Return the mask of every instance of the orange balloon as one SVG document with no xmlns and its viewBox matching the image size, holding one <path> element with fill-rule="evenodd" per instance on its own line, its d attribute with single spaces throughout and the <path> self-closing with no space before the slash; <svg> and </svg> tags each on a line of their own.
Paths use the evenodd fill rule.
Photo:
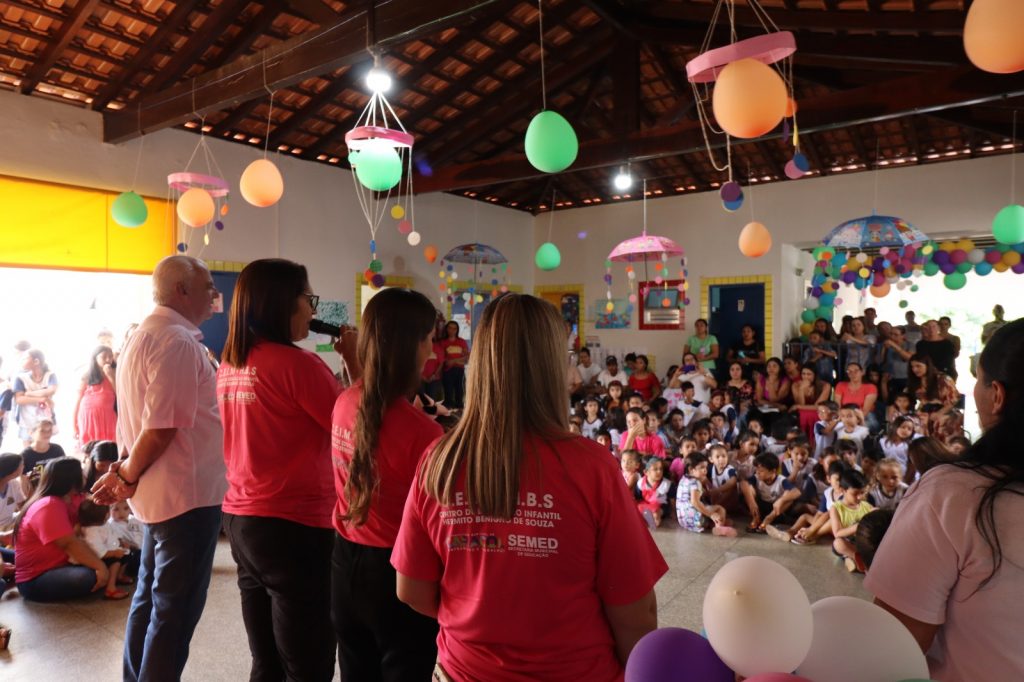
<svg viewBox="0 0 1024 682">
<path fill-rule="evenodd" d="M 798 112 L 798 105 L 794 98 L 789 97 L 787 100 L 785 112 L 785 117 L 791 117 Z"/>
<path fill-rule="evenodd" d="M 771 235 L 767 228 L 762 224 L 758 222 L 751 222 L 744 227 L 739 236 L 738 242 L 740 252 L 745 256 L 751 258 L 758 258 L 764 255 L 771 249 L 772 243 Z"/>
<path fill-rule="evenodd" d="M 730 135 L 740 138 L 756 138 L 769 132 L 778 126 L 785 114 L 788 98 L 785 83 L 773 68 L 753 59 L 741 59 L 726 66 L 719 75 L 713 91 L 713 110 L 718 124 Z"/>
<path fill-rule="evenodd" d="M 886 296 L 890 291 L 891 285 L 887 282 L 880 285 L 872 285 L 869 289 L 871 295 L 877 298 L 881 298 Z"/>
<path fill-rule="evenodd" d="M 964 47 L 970 61 L 981 70 L 1001 74 L 1009 74 L 1024 70 L 1024 43 L 1021 39 L 1022 28 L 1024 28 L 1024 3 L 1019 0 L 975 0 L 968 11 L 963 33 Z"/>
<path fill-rule="evenodd" d="M 190 188 L 179 197 L 176 210 L 181 221 L 190 227 L 197 228 L 204 226 L 213 219 L 215 211 L 215 203 L 208 191 L 200 188 Z"/>
<path fill-rule="evenodd" d="M 436 246 L 432 245 L 428 245 L 424 250 L 424 257 L 428 263 L 434 263 L 438 256 L 438 252 Z"/>
<path fill-rule="evenodd" d="M 247 166 L 240 179 L 240 191 L 244 199 L 249 203 L 257 207 L 265 208 L 274 205 L 281 197 L 284 190 L 283 179 L 279 170 L 272 162 L 266 159 L 257 159 Z"/>
</svg>

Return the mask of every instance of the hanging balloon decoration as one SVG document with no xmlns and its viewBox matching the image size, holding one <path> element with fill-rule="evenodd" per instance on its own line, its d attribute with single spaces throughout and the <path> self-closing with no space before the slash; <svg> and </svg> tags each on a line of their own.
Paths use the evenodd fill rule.
<svg viewBox="0 0 1024 682">
<path fill-rule="evenodd" d="M 1024 44 L 1020 39 L 1020 32 L 1024 24 L 1024 4 L 1018 0 L 974 0 L 968 11 L 963 32 L 964 47 L 969 60 L 978 68 L 984 71 L 1000 74 L 1010 74 L 1024 70 Z"/>
<path fill-rule="evenodd" d="M 267 122 L 267 130 L 264 139 L 264 148 L 262 158 L 255 160 L 248 165 L 241 175 L 239 186 L 240 192 L 244 200 L 255 207 L 264 208 L 272 206 L 278 202 L 283 194 L 284 188 L 283 178 L 278 168 L 268 157 L 268 148 L 272 124 L 274 92 L 267 88 L 270 95 Z M 266 83 L 266 65 L 264 61 L 264 83 Z"/>
<path fill-rule="evenodd" d="M 130 190 L 122 193 L 115 198 L 111 205 L 111 216 L 116 223 L 127 228 L 137 228 L 144 224 L 148 218 L 148 209 L 142 197 L 134 191 L 137 183 L 144 144 L 144 136 L 139 126 L 139 148 L 137 154 L 136 166 Z M 141 102 L 138 110 L 141 117 Z"/>
<path fill-rule="evenodd" d="M 1016 168 L 1016 140 L 1017 112 L 1014 110 L 1012 122 L 1012 133 L 1011 140 L 1012 146 L 1010 163 L 1011 167 L 1011 203 L 998 212 L 993 221 L 993 235 L 998 243 L 1009 245 L 1024 242 L 1024 207 L 1017 204 L 1015 196 L 1016 188 L 1015 172 Z M 971 8 L 972 12 L 978 3 Z"/>
<path fill-rule="evenodd" d="M 485 303 L 484 293 L 489 292 L 491 301 L 508 291 L 508 265 L 506 257 L 492 246 L 473 242 L 454 247 L 441 259 L 441 268 L 438 275 L 442 282 L 439 287 L 441 303 L 453 303 L 460 295 L 468 310 L 472 311 L 473 306 Z M 455 266 L 459 264 L 467 265 L 467 287 L 460 290 L 454 285 L 460 276 Z M 436 248 L 428 245 L 427 250 L 433 249 L 433 258 L 437 256 Z M 429 253 L 425 253 L 429 262 L 433 262 Z"/>
<path fill-rule="evenodd" d="M 732 0 L 718 0 L 699 55 L 686 64 L 687 78 L 691 84 L 710 162 L 715 169 L 729 175 L 719 192 L 726 211 L 736 211 L 743 203 L 743 193 L 734 179 L 731 144 L 732 138 L 753 139 L 770 133 L 783 123 L 783 137 L 789 141 L 791 119 L 794 156 L 784 169 L 788 178 L 799 178 L 810 169 L 807 159 L 800 151 L 798 128 L 796 122 L 797 105 L 793 88 L 792 57 L 796 50 L 795 36 L 789 31 L 780 31 L 757 0 L 748 0 L 765 33 L 737 42 Z M 715 28 L 725 6 L 732 42 L 726 46 L 710 49 Z M 726 159 L 720 161 L 715 155 L 712 137 L 723 136 Z M 706 105 L 710 98 L 715 125 L 711 121 Z"/>
<path fill-rule="evenodd" d="M 369 101 L 357 120 L 354 128 L 346 133 L 345 140 L 349 150 L 348 161 L 353 170 L 353 183 L 359 204 L 370 231 L 370 262 L 363 276 L 372 288 L 380 288 L 386 280 L 381 262 L 378 257 L 376 236 L 384 216 L 387 212 L 392 190 L 398 187 L 399 200 L 390 207 L 390 215 L 398 221 L 397 227 L 410 246 L 418 246 L 423 238 L 415 228 L 413 196 L 412 152 L 414 137 L 407 132 L 384 94 L 391 87 L 391 78 L 380 66 L 380 54 L 371 48 L 375 64 L 365 80 L 371 92 Z M 375 193 L 384 193 L 382 198 Z"/>
<path fill-rule="evenodd" d="M 188 254 L 192 248 L 192 237 L 202 231 L 202 245 L 197 255 L 210 243 L 213 230 L 223 230 L 225 226 L 223 219 L 228 213 L 229 187 L 203 132 L 204 121 L 200 120 L 200 137 L 184 171 L 169 174 L 167 178 L 168 186 L 168 200 L 175 202 L 175 210 L 178 220 L 178 240 L 177 249 L 179 253 Z M 201 150 L 207 173 L 193 172 L 191 168 Z"/>
<path fill-rule="evenodd" d="M 525 153 L 530 164 L 538 170 L 547 173 L 559 173 L 572 165 L 578 155 L 578 141 L 572 126 L 561 114 L 547 109 L 544 40 L 542 0 L 538 0 L 538 14 L 542 100 L 542 110 L 532 118 L 528 126 L 525 137 Z"/>
</svg>

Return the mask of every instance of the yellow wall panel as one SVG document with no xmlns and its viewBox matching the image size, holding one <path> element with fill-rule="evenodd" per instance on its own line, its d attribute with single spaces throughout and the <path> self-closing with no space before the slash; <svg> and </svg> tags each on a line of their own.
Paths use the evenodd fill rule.
<svg viewBox="0 0 1024 682">
<path fill-rule="evenodd" d="M 0 265 L 8 266 L 125 272 L 150 272 L 159 259 L 172 253 L 174 223 L 164 200 L 145 198 L 150 217 L 140 228 L 128 229 L 117 225 L 110 216 L 110 205 L 118 194 L 113 192 L 0 176 Z"/>
</svg>

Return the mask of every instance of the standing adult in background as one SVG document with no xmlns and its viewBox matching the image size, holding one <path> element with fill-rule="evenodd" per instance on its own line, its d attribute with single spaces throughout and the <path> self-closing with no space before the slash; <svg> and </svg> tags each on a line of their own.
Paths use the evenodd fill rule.
<svg viewBox="0 0 1024 682">
<path fill-rule="evenodd" d="M 905 314 L 905 319 L 906 323 L 904 326 L 906 339 L 912 343 L 915 344 L 923 338 L 923 328 L 915 322 L 916 314 L 914 311 L 907 311 Z"/>
<path fill-rule="evenodd" d="M 469 355 L 469 347 L 466 341 L 459 337 L 460 329 L 458 322 L 452 320 L 445 325 L 445 337 L 441 340 L 440 344 L 444 354 L 443 359 L 442 379 L 447 407 L 453 409 L 461 408 L 463 404 L 465 373 L 465 368 Z"/>
<path fill-rule="evenodd" d="M 929 320 L 922 327 L 922 340 L 917 342 L 914 353 L 929 357 L 935 369 L 951 377 L 956 381 L 957 375 L 955 364 L 955 360 L 957 353 L 956 349 L 952 341 L 941 337 L 939 324 L 933 320 Z"/>
<path fill-rule="evenodd" d="M 755 373 L 763 373 L 766 360 L 764 345 L 757 338 L 753 326 L 749 324 L 744 324 L 741 329 L 741 340 L 735 344 L 729 349 L 728 358 L 730 362 L 738 362 L 743 368 L 744 376 L 752 381 Z"/>
<path fill-rule="evenodd" d="M 578 356 L 577 369 L 582 380 L 584 392 L 589 394 L 599 391 L 597 380 L 602 371 L 600 367 L 592 362 L 591 354 L 589 348 L 584 346 L 579 349 Z"/>
<path fill-rule="evenodd" d="M 432 347 L 434 307 L 424 295 L 405 289 L 389 288 L 372 297 L 363 313 L 358 339 L 358 361 L 363 377 L 338 397 L 332 416 L 332 449 L 337 500 L 334 510 L 335 545 L 332 560 L 331 611 L 338 642 L 341 679 L 356 682 L 428 680 L 436 658 L 437 621 L 419 614 L 397 600 L 395 571 L 389 562 L 402 518 L 402 511 L 419 462 L 426 448 L 443 433 L 441 427 L 409 402 L 419 386 L 420 374 Z M 564 390 L 565 352 L 562 336 L 558 375 L 547 379 Z M 564 392 L 559 405 L 560 414 L 566 414 Z"/>
<path fill-rule="evenodd" d="M 983 435 L 958 461 L 933 466 L 905 495 L 865 578 L 865 587 L 875 595 L 877 603 L 893 613 L 913 635 L 928 658 L 930 677 L 939 680 L 1024 680 L 1024 648 L 1020 647 L 1024 616 L 1020 608 L 1020 595 L 1024 593 L 1024 459 L 1021 455 L 1020 424 L 1024 422 L 1024 320 L 1017 320 L 996 331 L 981 354 L 974 394 Z"/>
<path fill-rule="evenodd" d="M 116 398 L 114 358 L 112 349 L 107 346 L 99 346 L 92 353 L 88 370 L 82 378 L 73 414 L 74 437 L 81 447 L 90 442 L 97 441 L 116 441 L 116 425 L 117 417 L 115 408 Z"/>
<path fill-rule="evenodd" d="M 994 319 L 983 326 L 981 334 L 982 345 L 986 345 L 995 333 L 1001 328 L 1007 324 L 1004 318 L 1004 309 L 1000 304 L 996 304 L 992 311 Z"/>
<path fill-rule="evenodd" d="M 335 497 L 330 449 L 331 412 L 341 389 L 331 369 L 318 355 L 293 345 L 308 336 L 318 299 L 310 287 L 306 267 L 280 258 L 252 261 L 242 271 L 235 286 L 225 346 L 217 378 L 217 396 L 224 428 L 224 456 L 227 467 L 228 490 L 223 505 L 223 524 L 237 568 L 243 618 L 252 655 L 251 682 L 284 680 L 327 681 L 333 678 L 336 643 L 330 619 L 330 560 L 334 538 L 332 518 Z M 354 359 L 354 330 L 345 328 L 336 347 Z"/>
<path fill-rule="evenodd" d="M 19 427 L 19 436 L 27 448 L 30 443 L 33 431 L 41 421 L 48 420 L 56 427 L 53 398 L 59 385 L 56 375 L 51 371 L 46 363 L 44 354 L 39 349 L 30 349 L 24 353 L 21 367 L 22 371 L 14 380 L 12 389 L 16 406 L 14 415 Z"/>
<path fill-rule="evenodd" d="M 707 320 L 702 318 L 696 320 L 694 324 L 695 334 L 689 337 L 687 341 L 686 349 L 695 354 L 700 364 L 714 374 L 716 369 L 716 362 L 720 354 L 719 342 L 715 336 L 710 334 Z"/>
<path fill-rule="evenodd" d="M 564 338 L 557 310 L 547 302 L 530 296 L 508 294 L 486 307 L 480 324 L 469 378 L 466 413 L 457 426 L 429 451 L 410 492 L 392 562 L 398 571 L 398 597 L 421 613 L 440 621 L 438 669 L 433 679 L 484 680 L 621 680 L 624 664 L 635 642 L 658 625 L 654 585 L 668 568 L 640 519 L 615 462 L 600 445 L 569 434 L 563 405 L 566 388 L 558 378 L 564 359 Z"/>
<path fill-rule="evenodd" d="M 940 330 L 940 338 L 948 340 L 952 343 L 955 349 L 955 357 L 959 357 L 961 350 L 961 340 L 959 336 L 950 333 L 951 325 L 951 318 L 947 316 L 943 316 L 939 318 L 938 323 Z"/>
<path fill-rule="evenodd" d="M 866 335 L 867 334 L 873 336 L 878 337 L 878 332 L 875 320 L 877 319 L 877 312 L 875 308 L 870 307 L 865 309 L 862 318 Z"/>
<path fill-rule="evenodd" d="M 432 348 L 421 374 L 422 382 L 422 391 L 434 401 L 445 401 L 442 377 L 444 358 L 444 349 L 440 340 L 444 338 L 446 323 L 443 315 L 439 310 L 436 314 L 434 337 Z"/>
<path fill-rule="evenodd" d="M 96 503 L 107 504 L 127 498 L 135 516 L 145 525 L 138 584 L 127 620 L 124 654 L 123 680 L 177 680 L 186 664 L 191 637 L 204 608 L 221 520 L 221 506 L 227 486 L 222 444 L 223 436 L 216 400 L 216 376 L 200 340 L 199 324 L 210 318 L 217 292 L 207 266 L 193 257 L 175 255 L 160 260 L 153 272 L 155 310 L 138 326 L 119 359 L 117 378 L 118 410 L 118 446 L 126 459 L 113 464 L 93 489 Z"/>
<path fill-rule="evenodd" d="M 908 363 L 913 354 L 915 345 L 907 340 L 902 326 L 893 326 L 882 348 L 884 352 L 884 368 L 883 381 L 887 381 L 886 405 L 890 402 L 890 397 L 902 392 L 906 389 L 908 378 Z"/>
</svg>

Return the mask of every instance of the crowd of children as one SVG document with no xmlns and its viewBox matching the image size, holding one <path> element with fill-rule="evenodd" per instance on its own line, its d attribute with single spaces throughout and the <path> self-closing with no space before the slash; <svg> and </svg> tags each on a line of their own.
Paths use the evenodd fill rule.
<svg viewBox="0 0 1024 682">
<path fill-rule="evenodd" d="M 768 358 L 765 373 L 746 376 L 730 367 L 728 380 L 720 389 L 714 377 L 687 352 L 682 365 L 670 367 L 663 381 L 651 380 L 646 357 L 635 368 L 632 355 L 626 356 L 625 383 L 615 357 L 606 359 L 608 370 L 595 376 L 571 411 L 571 429 L 604 445 L 619 460 L 624 481 L 634 494 L 638 510 L 653 530 L 673 517 L 684 530 L 735 538 L 734 517 L 747 517 L 746 532 L 765 535 L 798 546 L 814 545 L 826 537 L 849 570 L 865 572 L 896 508 L 909 486 L 929 467 L 952 458 L 968 446 L 955 403 L 945 402 L 937 410 L 928 393 L 901 391 L 899 379 L 883 391 L 870 382 L 892 381 L 891 372 L 858 372 L 857 358 L 837 386 L 817 378 L 827 373 L 835 380 L 837 355 L 824 345 L 821 331 L 800 357 Z M 633 372 L 644 372 L 643 392 L 631 390 Z M 807 384 L 802 390 L 780 391 L 780 385 L 797 387 L 797 380 Z M 851 338 L 862 332 L 865 320 L 857 319 Z M 757 400 L 767 385 L 772 400 Z M 887 400 L 864 400 L 869 395 Z"/>
</svg>

